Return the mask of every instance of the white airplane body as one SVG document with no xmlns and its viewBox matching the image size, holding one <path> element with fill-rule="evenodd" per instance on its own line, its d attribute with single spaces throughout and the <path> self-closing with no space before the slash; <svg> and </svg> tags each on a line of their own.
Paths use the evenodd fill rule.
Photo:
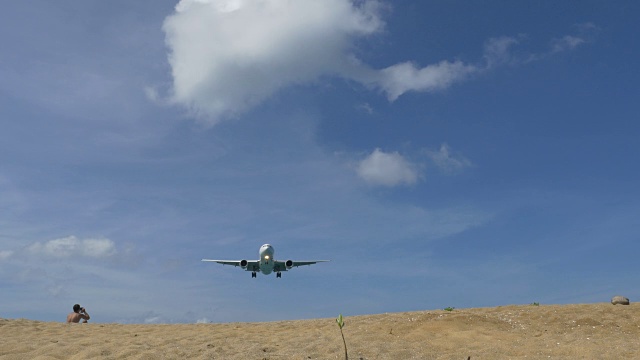
<svg viewBox="0 0 640 360">
<path fill-rule="evenodd" d="M 265 244 L 260 247 L 259 254 L 259 260 L 224 260 L 202 259 L 205 262 L 214 262 L 225 265 L 238 266 L 247 271 L 252 271 L 252 278 L 255 278 L 258 271 L 259 272 L 268 275 L 275 271 L 277 279 L 281 277 L 281 272 L 286 271 L 294 267 L 315 264 L 319 262 L 327 262 L 328 260 L 296 261 L 291 260 L 281 261 L 274 260 L 274 248 L 269 244 Z"/>
</svg>

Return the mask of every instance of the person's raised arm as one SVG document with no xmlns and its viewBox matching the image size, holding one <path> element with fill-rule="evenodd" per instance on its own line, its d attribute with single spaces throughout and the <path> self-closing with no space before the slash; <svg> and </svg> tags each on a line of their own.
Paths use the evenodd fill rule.
<svg viewBox="0 0 640 360">
<path fill-rule="evenodd" d="M 88 313 L 87 313 L 85 308 L 81 308 L 80 315 L 81 318 L 85 320 L 85 322 L 90 319 L 90 317 Z"/>
</svg>

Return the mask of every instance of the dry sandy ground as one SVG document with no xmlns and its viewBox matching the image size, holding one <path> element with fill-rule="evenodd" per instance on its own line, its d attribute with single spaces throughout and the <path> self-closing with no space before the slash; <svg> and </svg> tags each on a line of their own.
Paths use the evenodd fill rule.
<svg viewBox="0 0 640 360">
<path fill-rule="evenodd" d="M 640 304 L 624 305 L 599 304 L 538 306 L 528 305 L 470 309 L 439 310 L 346 317 L 344 331 L 350 359 L 454 359 L 458 360 L 507 359 L 640 359 Z M 76 324 L 0 319 L 0 359 L 188 359 L 344 359 L 345 355 L 340 331 L 334 318 L 325 319 L 256 323 L 155 325 L 91 324 Z"/>
</svg>

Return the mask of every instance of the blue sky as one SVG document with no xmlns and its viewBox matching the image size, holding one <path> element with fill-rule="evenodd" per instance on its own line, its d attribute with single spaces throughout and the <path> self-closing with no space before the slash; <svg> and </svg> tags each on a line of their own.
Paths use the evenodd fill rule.
<svg viewBox="0 0 640 360">
<path fill-rule="evenodd" d="M 96 322 L 144 323 L 262 321 L 328 317 L 402 311 L 539 303 L 546 304 L 602 302 L 617 294 L 639 299 L 638 281 L 640 164 L 638 2 L 393 1 L 301 0 L 29 1 L 4 3 L 0 18 L 0 268 L 1 317 L 62 321 L 75 302 L 84 305 Z M 331 259 L 328 263 L 255 279 L 240 269 L 199 262 L 201 258 L 254 259 L 261 244 L 272 243 L 280 260 Z"/>
</svg>

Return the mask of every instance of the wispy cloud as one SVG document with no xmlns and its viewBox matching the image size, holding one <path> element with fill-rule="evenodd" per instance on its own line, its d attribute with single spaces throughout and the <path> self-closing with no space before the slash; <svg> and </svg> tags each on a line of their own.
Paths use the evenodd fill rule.
<svg viewBox="0 0 640 360">
<path fill-rule="evenodd" d="M 559 52 L 572 50 L 580 45 L 585 43 L 585 40 L 582 38 L 574 36 L 566 35 L 561 38 L 557 39 L 553 39 L 551 44 L 552 48 L 551 52 Z"/>
<path fill-rule="evenodd" d="M 503 37 L 492 38 L 486 41 L 484 45 L 484 57 L 486 64 L 486 68 L 490 69 L 496 66 L 507 64 L 512 61 L 512 55 L 510 50 L 513 46 L 517 45 L 519 41 L 515 37 L 501 36 Z"/>
<path fill-rule="evenodd" d="M 4 260 L 7 259 L 13 255 L 13 251 L 9 250 L 0 250 L 0 260 Z"/>
<path fill-rule="evenodd" d="M 73 258 L 82 261 L 82 259 L 109 259 L 119 254 L 115 244 L 112 240 L 104 238 L 96 238 L 78 239 L 75 235 L 63 238 L 55 239 L 43 242 L 36 242 L 18 249 L 0 249 L 0 260 L 16 259 L 19 262 L 24 263 L 28 262 L 32 258 L 37 258 L 41 257 L 59 259 L 64 259 Z"/>
<path fill-rule="evenodd" d="M 578 47 L 593 41 L 595 36 L 600 32 L 600 28 L 591 22 L 575 24 L 576 33 L 565 35 L 551 40 L 551 53 L 555 53 L 568 51 L 572 51 Z"/>
<path fill-rule="evenodd" d="M 365 102 L 366 103 L 358 104 L 355 108 L 359 111 L 364 112 L 368 114 L 372 114 L 374 113 L 374 109 L 373 108 L 370 104 Z"/>
<path fill-rule="evenodd" d="M 452 154 L 449 146 L 446 143 L 441 145 L 440 149 L 438 151 L 426 150 L 427 155 L 441 172 L 448 174 L 455 174 L 460 172 L 467 168 L 473 166 L 470 160 L 469 160 L 460 154 Z"/>
<path fill-rule="evenodd" d="M 560 53 L 572 51 L 583 45 L 588 43 L 600 29 L 592 23 L 577 24 L 575 34 L 569 34 L 554 38 L 549 41 L 547 50 L 538 52 L 528 52 L 524 50 L 516 52 L 514 48 L 525 44 L 527 39 L 527 35 L 521 34 L 516 37 L 509 37 L 505 36 L 490 39 L 485 43 L 484 52 L 484 58 L 486 62 L 486 70 L 501 65 L 510 65 L 514 66 L 527 64 L 533 62 L 543 60 Z"/>
<path fill-rule="evenodd" d="M 442 62 L 421 68 L 410 62 L 401 63 L 391 66 L 380 71 L 380 79 L 376 82 L 380 88 L 382 88 L 390 101 L 393 101 L 403 94 L 409 91 L 431 92 L 446 89 L 454 83 L 463 80 L 479 70 L 476 66 L 465 64 L 460 61 L 451 62 L 447 61 Z"/>
<path fill-rule="evenodd" d="M 37 242 L 27 248 L 28 252 L 32 254 L 48 256 L 59 258 L 66 258 L 80 256 L 85 256 L 93 258 L 102 258 L 111 256 L 116 254 L 115 244 L 110 239 L 83 239 L 81 240 L 74 236 L 51 240 L 43 243 Z"/>
</svg>

